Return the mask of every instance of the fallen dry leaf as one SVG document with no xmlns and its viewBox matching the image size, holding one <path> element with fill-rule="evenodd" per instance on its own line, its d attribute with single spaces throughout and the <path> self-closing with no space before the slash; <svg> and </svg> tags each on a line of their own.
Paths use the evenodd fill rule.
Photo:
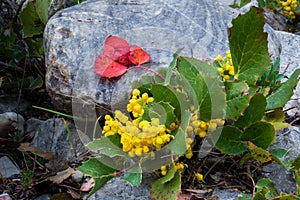
<svg viewBox="0 0 300 200">
<path fill-rule="evenodd" d="M 48 160 L 53 160 L 55 157 L 53 153 L 54 152 L 46 151 L 42 151 L 35 147 L 31 146 L 30 147 L 30 143 L 21 143 L 19 147 L 17 149 L 22 152 L 30 152 L 38 156 Z"/>
<path fill-rule="evenodd" d="M 77 192 L 71 189 L 68 189 L 67 193 L 71 195 L 73 199 L 81 199 L 81 195 Z"/>
<path fill-rule="evenodd" d="M 75 170 L 74 169 L 69 167 L 69 168 L 66 169 L 66 170 L 59 172 L 54 176 L 49 177 L 49 180 L 53 182 L 54 183 L 58 184 L 62 182 L 75 172 Z"/>
</svg>

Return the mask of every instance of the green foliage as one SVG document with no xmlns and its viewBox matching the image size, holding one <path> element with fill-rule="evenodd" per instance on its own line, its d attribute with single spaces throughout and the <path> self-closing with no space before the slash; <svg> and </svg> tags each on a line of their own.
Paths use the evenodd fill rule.
<svg viewBox="0 0 300 200">
<path fill-rule="evenodd" d="M 124 162 L 134 164 L 125 169 L 123 179 L 127 181 L 134 186 L 139 186 L 142 179 L 142 172 L 150 163 L 159 160 L 155 156 L 159 157 L 160 161 L 166 157 L 170 158 L 171 163 L 162 163 L 156 173 L 161 173 L 162 177 L 155 181 L 152 186 L 151 198 L 159 200 L 166 199 L 176 199 L 180 189 L 181 177 L 175 158 L 188 154 L 192 147 L 194 138 L 199 136 L 201 143 L 206 134 L 207 139 L 214 144 L 216 148 L 225 154 L 241 156 L 240 166 L 251 160 L 255 160 L 258 164 L 262 165 L 273 161 L 283 165 L 289 170 L 299 171 L 299 158 L 287 163 L 285 159 L 289 154 L 284 150 L 267 150 L 270 145 L 275 142 L 276 137 L 275 130 L 287 125 L 283 123 L 284 115 L 282 108 L 293 94 L 293 89 L 298 83 L 297 79 L 300 74 L 300 70 L 296 70 L 287 82 L 281 83 L 283 76 L 278 73 L 279 60 L 270 66 L 267 44 L 267 34 L 262 30 L 265 22 L 264 17 L 256 8 L 251 8 L 249 12 L 239 16 L 232 21 L 233 27 L 229 29 L 229 44 L 233 63 L 235 76 L 224 80 L 219 73 L 218 68 L 193 58 L 179 57 L 180 49 L 175 53 L 169 68 L 156 70 L 161 76 L 144 76 L 138 81 L 133 84 L 133 88 L 137 88 L 141 94 L 147 93 L 148 97 L 153 97 L 153 101 L 146 103 L 141 114 L 134 116 L 133 111 L 128 110 L 134 117 L 125 119 L 123 123 L 130 127 L 141 130 L 145 127 L 140 122 L 150 123 L 153 118 L 158 118 L 163 125 L 169 129 L 171 140 L 162 147 L 152 147 L 149 151 L 137 154 L 122 149 L 126 144 L 120 137 L 122 130 L 116 130 L 113 135 L 96 138 L 86 146 L 93 151 L 98 152 L 110 159 L 120 159 Z M 79 168 L 82 172 L 93 177 L 97 182 L 90 194 L 94 192 L 113 176 L 114 170 L 106 166 L 98 159 L 92 158 Z M 281 198 L 290 197 L 282 195 L 280 197 L 269 179 L 262 179 L 257 184 L 257 192 L 254 199 Z M 141 102 L 140 95 L 133 95 L 131 101 L 136 103 L 138 109 Z M 191 136 L 190 132 L 194 125 L 196 134 Z M 165 147 L 166 155 L 162 155 L 159 150 Z M 135 135 L 133 129 L 128 129 L 129 134 Z M 299 180 L 299 173 L 294 173 L 295 179 Z M 137 128 L 132 125 L 134 120 L 138 124 Z M 199 127 L 201 123 L 205 132 Z M 158 137 L 150 143 L 157 142 Z M 134 137 L 128 136 L 128 141 Z M 248 1 L 242 1 L 243 5 Z M 200 146 L 194 146 L 198 150 Z"/>
<path fill-rule="evenodd" d="M 140 165 L 137 165 L 135 166 L 124 173 L 124 175 L 122 179 L 125 180 L 133 186 L 140 186 L 142 179 L 142 169 Z"/>
<path fill-rule="evenodd" d="M 78 169 L 79 170 L 83 173 L 88 175 L 94 178 L 95 184 L 93 188 L 89 194 L 86 198 L 87 198 L 94 193 L 99 189 L 108 181 L 115 176 L 115 170 L 103 164 L 99 159 L 95 158 L 90 158 L 90 159 L 82 164 Z"/>
<path fill-rule="evenodd" d="M 31 37 L 42 34 L 44 30 L 44 28 L 48 20 L 48 8 L 50 4 L 51 0 L 38 0 L 34 1 L 29 1 L 27 5 L 21 12 L 19 16 L 21 20 L 23 25 L 23 29 L 24 37 L 26 38 Z"/>
<path fill-rule="evenodd" d="M 282 83 L 278 89 L 272 94 L 267 98 L 267 108 L 265 109 L 269 110 L 279 108 L 284 106 L 293 94 L 293 90 L 296 86 L 298 82 L 298 77 L 300 74 L 300 69 L 297 69 L 290 77 L 286 82 Z"/>
<path fill-rule="evenodd" d="M 181 57 L 178 59 L 177 70 L 182 76 L 185 81 L 184 89 L 185 87 L 188 94 L 189 99 L 195 107 L 195 109 L 199 109 L 199 118 L 204 121 L 208 121 L 213 118 L 221 118 L 224 116 L 225 100 L 225 94 L 222 88 L 222 82 L 217 78 L 218 73 L 216 69 L 207 64 L 192 58 Z"/>
<path fill-rule="evenodd" d="M 267 33 L 263 32 L 263 27 L 265 23 L 264 15 L 259 13 L 256 8 L 251 8 L 249 12 L 243 15 L 241 15 L 237 18 L 232 20 L 233 27 L 229 29 L 229 41 L 230 49 L 232 57 L 233 64 L 236 74 L 236 79 L 246 81 L 250 85 L 254 85 L 257 80 L 266 72 L 266 68 L 269 64 L 269 58 L 267 42 Z"/>
<path fill-rule="evenodd" d="M 177 196 L 180 190 L 181 174 L 177 171 L 170 170 L 168 174 L 166 175 L 167 179 L 164 177 L 155 181 L 152 185 L 152 188 L 151 197 L 153 200 L 176 199 Z"/>
<path fill-rule="evenodd" d="M 27 171 L 23 171 L 21 172 L 22 178 L 22 186 L 26 189 L 28 189 L 29 188 L 31 183 L 32 183 L 34 174 L 33 171 L 29 170 L 25 170 Z"/>
</svg>

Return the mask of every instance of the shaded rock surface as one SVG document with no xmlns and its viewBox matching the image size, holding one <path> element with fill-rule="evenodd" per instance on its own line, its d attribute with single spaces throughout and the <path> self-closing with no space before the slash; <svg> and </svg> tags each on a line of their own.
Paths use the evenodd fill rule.
<svg viewBox="0 0 300 200">
<path fill-rule="evenodd" d="M 264 174 L 267 178 L 270 178 L 273 182 L 279 193 L 283 192 L 286 193 L 295 193 L 296 191 L 296 184 L 291 173 L 286 170 L 283 166 L 276 164 L 269 164 L 263 168 Z M 295 159 L 299 154 L 300 156 L 300 128 L 298 127 L 292 126 L 288 128 L 278 131 L 277 132 L 277 137 L 276 142 L 269 148 L 272 149 L 281 148 L 286 149 L 290 153 L 290 157 L 287 159 L 290 160 Z"/>
<path fill-rule="evenodd" d="M 137 187 L 133 187 L 128 183 L 126 181 L 122 180 L 119 178 L 115 178 L 110 181 L 87 200 L 99 200 L 97 199 L 106 200 L 119 200 L 123 199 L 130 200 L 137 200 L 135 199 L 144 200 L 150 200 L 150 194 L 151 184 L 156 180 L 153 174 L 143 174 L 143 181 L 141 186 Z"/>
<path fill-rule="evenodd" d="M 77 132 L 73 124 L 69 123 L 68 124 L 70 132 L 70 137 L 62 118 L 57 118 L 55 119 L 49 119 L 45 121 L 31 120 L 31 123 L 38 124 L 40 125 L 35 127 L 36 129 L 35 136 L 32 141 L 30 145 L 37 148 L 40 151 L 47 151 L 52 152 L 57 160 L 75 161 L 77 157 L 87 152 L 86 147 L 82 143 L 78 136 Z"/>
<path fill-rule="evenodd" d="M 5 178 L 14 178 L 18 176 L 20 176 L 20 171 L 7 156 L 4 156 L 0 158 L 0 171 L 1 175 Z"/>
<path fill-rule="evenodd" d="M 275 31 L 276 35 L 279 39 L 281 42 L 282 48 L 280 56 L 280 73 L 284 73 L 288 78 L 295 70 L 300 68 L 300 53 L 299 48 L 300 40 L 300 36 L 298 35 L 280 31 Z M 291 99 L 285 107 L 285 109 L 288 109 L 293 108 L 286 113 L 291 116 L 300 116 L 300 84 L 299 82 L 295 90 L 294 94 Z"/>
</svg>

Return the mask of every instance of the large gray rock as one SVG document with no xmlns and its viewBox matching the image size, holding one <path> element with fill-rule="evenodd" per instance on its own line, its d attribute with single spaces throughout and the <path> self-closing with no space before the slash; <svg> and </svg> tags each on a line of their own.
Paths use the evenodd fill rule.
<svg viewBox="0 0 300 200">
<path fill-rule="evenodd" d="M 280 72 L 285 74 L 286 76 L 290 77 L 290 76 L 296 69 L 300 69 L 300 53 L 299 48 L 300 40 L 300 36 L 298 35 L 280 31 L 275 31 L 276 35 L 279 39 L 281 43 L 282 49 L 280 56 Z M 290 101 L 286 104 L 285 109 L 289 109 L 288 113 L 288 115 L 293 116 L 300 116 L 300 84 L 299 82 Z"/>
<path fill-rule="evenodd" d="M 223 6 L 207 0 L 195 1 L 182 1 L 178 0 L 167 3 L 161 0 L 147 0 L 130 2 L 122 1 L 117 6 L 113 1 L 91 0 L 84 3 L 58 12 L 48 23 L 44 34 L 47 71 L 46 78 L 46 84 L 56 107 L 71 113 L 71 100 L 75 97 L 81 99 L 88 98 L 108 108 L 111 102 L 116 81 L 102 79 L 93 72 L 94 59 L 102 52 L 103 42 L 108 35 L 116 35 L 144 48 L 152 56 L 152 63 L 147 65 L 154 68 L 160 66 L 168 66 L 172 58 L 173 53 L 180 48 L 185 47 L 181 54 L 211 60 L 219 54 L 223 54 L 228 49 L 227 38 L 227 25 L 230 20 L 230 11 Z M 142 71 L 138 76 L 134 73 L 127 73 L 121 79 L 132 80 L 147 72 Z M 125 81 L 127 85 L 123 91 L 128 93 L 129 81 Z"/>
</svg>

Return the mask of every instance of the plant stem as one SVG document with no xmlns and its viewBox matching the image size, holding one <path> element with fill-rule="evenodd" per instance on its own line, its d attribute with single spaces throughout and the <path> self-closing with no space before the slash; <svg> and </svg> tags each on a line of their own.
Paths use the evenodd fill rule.
<svg viewBox="0 0 300 200">
<path fill-rule="evenodd" d="M 139 65 L 128 68 L 128 71 L 132 69 L 137 69 L 138 68 L 146 70 L 151 72 L 152 73 L 153 73 L 157 76 L 161 78 L 163 80 L 167 79 L 166 78 L 162 76 L 162 75 L 155 71 L 149 68 L 143 66 L 139 64 Z"/>
</svg>

